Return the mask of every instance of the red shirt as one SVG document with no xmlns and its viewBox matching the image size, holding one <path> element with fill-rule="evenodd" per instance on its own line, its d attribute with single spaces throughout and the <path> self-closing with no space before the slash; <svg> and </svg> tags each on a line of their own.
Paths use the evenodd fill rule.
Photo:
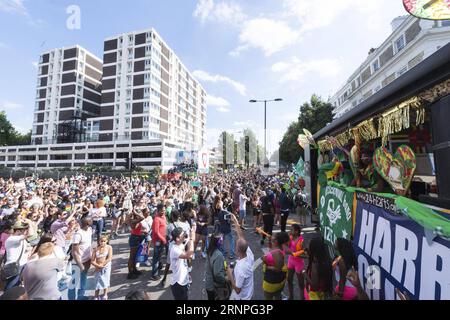
<svg viewBox="0 0 450 320">
<path fill-rule="evenodd" d="M 160 217 L 162 216 L 157 215 L 154 219 L 152 226 L 152 241 L 154 245 L 157 241 L 159 241 L 165 245 L 166 243 L 166 220 L 164 216 Z"/>
</svg>

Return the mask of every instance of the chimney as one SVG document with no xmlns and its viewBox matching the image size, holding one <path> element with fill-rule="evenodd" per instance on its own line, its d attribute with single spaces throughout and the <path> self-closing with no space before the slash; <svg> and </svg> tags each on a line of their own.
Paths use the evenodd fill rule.
<svg viewBox="0 0 450 320">
<path fill-rule="evenodd" d="M 400 16 L 392 20 L 391 24 L 392 28 L 392 32 L 395 32 L 400 26 L 408 17 L 408 15 L 403 15 L 405 16 Z"/>
</svg>

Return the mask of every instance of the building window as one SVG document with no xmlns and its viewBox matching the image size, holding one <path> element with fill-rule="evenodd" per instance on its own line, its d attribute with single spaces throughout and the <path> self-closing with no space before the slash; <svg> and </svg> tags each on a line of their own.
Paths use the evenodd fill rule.
<svg viewBox="0 0 450 320">
<path fill-rule="evenodd" d="M 397 72 L 397 77 L 398 77 L 402 75 L 408 71 L 408 68 L 409 67 L 405 66 Z"/>
<path fill-rule="evenodd" d="M 128 103 L 126 105 L 126 115 L 129 115 L 131 112 L 131 105 L 132 104 Z"/>
<path fill-rule="evenodd" d="M 145 70 L 149 70 L 151 67 L 151 60 L 145 60 Z"/>
<path fill-rule="evenodd" d="M 374 61 L 372 65 L 373 71 L 374 74 L 378 69 L 379 71 L 380 67 L 379 60 L 378 59 Z"/>
<path fill-rule="evenodd" d="M 404 36 L 402 35 L 400 38 L 395 41 L 395 53 L 397 53 L 401 51 L 405 46 L 406 45 Z"/>
</svg>

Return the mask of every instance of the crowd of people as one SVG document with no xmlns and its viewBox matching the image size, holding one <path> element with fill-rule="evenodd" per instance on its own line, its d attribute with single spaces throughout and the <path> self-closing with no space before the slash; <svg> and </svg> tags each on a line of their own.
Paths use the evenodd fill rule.
<svg viewBox="0 0 450 320">
<path fill-rule="evenodd" d="M 213 174 L 168 181 L 160 180 L 151 182 L 140 178 L 127 179 L 82 175 L 62 178 L 58 180 L 29 177 L 16 181 L 0 178 L 0 250 L 2 299 L 63 300 L 63 291 L 68 290 L 67 299 L 72 300 L 107 300 L 113 266 L 114 250 L 108 241 L 127 235 L 129 239 L 128 280 L 139 280 L 143 272 L 141 265 L 151 267 L 151 281 L 158 281 L 163 288 L 170 272 L 170 287 L 174 300 L 188 300 L 194 259 L 204 259 L 205 289 L 209 300 L 251 300 L 255 290 L 263 290 L 265 299 L 282 299 L 286 283 L 289 293 L 288 299 L 295 299 L 294 283 L 297 278 L 300 299 L 361 299 L 366 298 L 357 278 L 357 264 L 350 242 L 339 238 L 336 244 L 340 256 L 332 262 L 326 245 L 320 237 L 313 238 L 306 247 L 301 231 L 306 225 L 306 206 L 302 183 L 296 183 L 287 175 L 266 177 L 253 170 L 245 170 L 230 173 Z M 254 270 L 255 256 L 247 239 L 251 231 L 261 235 L 261 245 L 270 247 L 262 258 L 263 268 L 263 288 L 254 288 Z M 150 300 L 148 292 L 131 291 L 125 298 L 131 300 Z M 93 272 L 95 297 L 87 297 L 87 278 Z M 292 225 L 287 234 L 287 217 L 296 212 L 300 217 L 300 223 Z M 247 215 L 253 215 L 253 224 L 249 226 Z M 280 226 L 280 232 L 273 233 L 274 224 Z"/>
</svg>

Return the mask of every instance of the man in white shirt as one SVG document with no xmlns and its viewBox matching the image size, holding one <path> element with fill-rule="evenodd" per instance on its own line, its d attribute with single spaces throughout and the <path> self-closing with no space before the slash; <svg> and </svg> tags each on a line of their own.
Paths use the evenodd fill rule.
<svg viewBox="0 0 450 320">
<path fill-rule="evenodd" d="M 185 233 L 182 228 L 175 228 L 172 232 L 172 237 L 175 243 L 171 246 L 169 256 L 170 254 L 170 269 L 173 273 L 171 279 L 171 289 L 175 300 L 188 300 L 189 280 L 190 282 L 187 260 L 192 258 L 194 251 L 193 240 L 195 236 L 195 227 L 193 227 L 191 231 L 191 236 L 188 245 L 188 251 L 185 251 L 185 246 L 183 243 L 185 239 Z"/>
<path fill-rule="evenodd" d="M 240 191 L 239 198 L 239 221 L 242 229 L 243 228 L 245 231 L 245 227 L 246 209 L 246 204 L 248 200 L 248 199 L 244 194 L 240 186 L 239 191 Z"/>
<path fill-rule="evenodd" d="M 5 287 L 6 290 L 15 286 L 19 283 L 20 279 L 20 273 L 25 265 L 26 265 L 31 248 L 26 240 L 28 236 L 28 225 L 19 221 L 14 224 L 13 228 L 13 233 L 5 242 L 6 254 L 6 258 L 5 265 L 12 263 L 17 263 L 19 267 L 19 273 L 8 281 Z"/>
<path fill-rule="evenodd" d="M 71 283 L 71 287 L 68 294 L 70 300 L 82 300 L 86 298 L 85 294 L 87 279 L 87 275 L 91 264 L 92 248 L 92 219 L 86 217 L 81 220 L 81 228 L 74 234 L 72 243 L 73 269 Z"/>
<path fill-rule="evenodd" d="M 227 275 L 232 285 L 233 290 L 229 300 L 251 300 L 254 292 L 254 273 L 253 268 L 254 260 L 254 256 L 247 242 L 244 238 L 236 217 L 232 215 L 231 219 L 235 230 L 238 236 L 236 247 L 236 251 L 238 255 L 238 260 L 234 268 L 235 269 L 227 268 Z"/>
</svg>

